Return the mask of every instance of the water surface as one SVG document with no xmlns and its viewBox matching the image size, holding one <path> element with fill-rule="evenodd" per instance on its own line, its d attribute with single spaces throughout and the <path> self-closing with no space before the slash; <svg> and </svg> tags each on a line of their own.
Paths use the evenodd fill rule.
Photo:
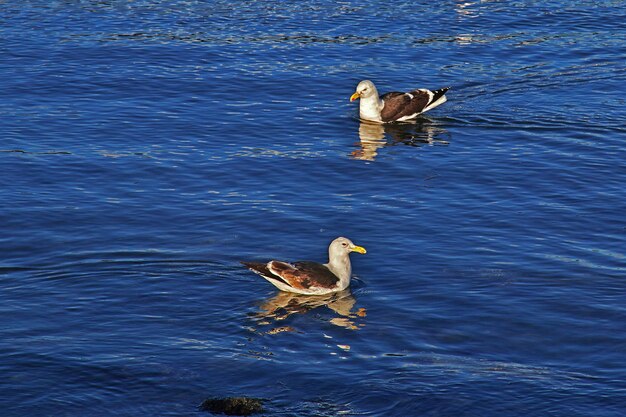
<svg viewBox="0 0 626 417">
<path fill-rule="evenodd" d="M 44 415 L 65 416 L 208 415 L 195 408 L 208 396 L 247 395 L 266 399 L 267 416 L 622 416 L 626 414 L 625 389 L 626 169 L 626 119 L 623 86 L 626 81 L 626 9 L 623 1 L 445 2 L 366 2 L 40 1 L 0 2 L 0 167 L 0 318 L 0 402 L 5 416 Z M 355 279 L 350 291 L 320 300 L 283 294 L 239 265 L 239 260 L 325 260 L 327 243 L 341 234 L 366 247 L 369 254 L 352 256 Z M 411 124 L 381 127 L 359 123 L 356 105 L 347 101 L 360 79 L 373 79 L 381 92 L 451 86 L 447 103 Z"/>
</svg>

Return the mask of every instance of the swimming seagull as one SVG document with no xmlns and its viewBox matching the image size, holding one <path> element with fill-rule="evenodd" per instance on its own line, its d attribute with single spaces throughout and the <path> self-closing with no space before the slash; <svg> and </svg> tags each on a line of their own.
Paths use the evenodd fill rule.
<svg viewBox="0 0 626 417">
<path fill-rule="evenodd" d="M 270 282 L 280 290 L 299 294 L 316 295 L 327 294 L 344 290 L 349 286 L 351 274 L 351 264 L 349 256 L 350 252 L 366 253 L 365 248 L 356 245 L 346 237 L 339 237 L 332 241 L 329 247 L 329 262 L 325 264 L 307 261 L 302 261 L 291 263 L 273 260 L 267 263 L 245 262 L 241 263 Z"/>
<path fill-rule="evenodd" d="M 360 98 L 360 118 L 371 121 L 382 123 L 398 121 L 404 121 L 412 119 L 419 115 L 440 105 L 447 101 L 445 94 L 450 87 L 442 88 L 437 90 L 431 91 L 427 89 L 417 89 L 406 93 L 398 92 L 389 92 L 379 97 L 378 92 L 373 82 L 369 80 L 363 80 L 358 85 L 354 94 L 350 98 L 350 102 Z"/>
</svg>

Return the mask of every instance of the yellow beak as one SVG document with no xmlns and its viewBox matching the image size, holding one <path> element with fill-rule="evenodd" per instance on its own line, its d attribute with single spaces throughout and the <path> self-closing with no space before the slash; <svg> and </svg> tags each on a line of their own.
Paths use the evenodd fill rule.
<svg viewBox="0 0 626 417">
<path fill-rule="evenodd" d="M 350 100 L 351 102 L 359 98 L 360 98 L 360 94 L 357 92 L 355 92 L 350 98 Z"/>
<path fill-rule="evenodd" d="M 366 249 L 364 247 L 358 246 L 356 246 L 352 248 L 352 251 L 357 252 L 363 254 L 367 253 Z"/>
</svg>

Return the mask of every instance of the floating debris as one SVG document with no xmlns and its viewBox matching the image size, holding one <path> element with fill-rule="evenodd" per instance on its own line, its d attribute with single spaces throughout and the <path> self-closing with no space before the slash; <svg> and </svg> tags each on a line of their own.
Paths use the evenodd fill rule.
<svg viewBox="0 0 626 417">
<path fill-rule="evenodd" d="M 237 416 L 247 416 L 263 412 L 262 399 L 243 397 L 228 397 L 224 398 L 209 398 L 203 401 L 198 408 L 201 411 L 207 411 L 213 413 Z"/>
</svg>

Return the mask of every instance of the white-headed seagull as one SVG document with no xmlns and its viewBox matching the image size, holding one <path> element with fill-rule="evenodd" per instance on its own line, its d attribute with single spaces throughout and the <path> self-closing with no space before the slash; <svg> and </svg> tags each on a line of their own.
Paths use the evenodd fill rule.
<svg viewBox="0 0 626 417">
<path fill-rule="evenodd" d="M 325 264 L 307 261 L 302 261 L 291 263 L 273 260 L 266 263 L 246 262 L 240 262 L 254 272 L 260 275 L 280 290 L 300 294 L 315 295 L 328 294 L 344 290 L 350 285 L 351 271 L 351 264 L 349 256 L 350 252 L 367 253 L 364 248 L 356 245 L 346 237 L 339 237 L 332 241 L 329 247 L 329 262 Z"/>
<path fill-rule="evenodd" d="M 447 87 L 432 91 L 427 89 L 418 89 L 403 93 L 401 92 L 390 92 L 380 96 L 373 82 L 369 80 L 363 80 L 358 85 L 354 94 L 350 98 L 350 102 L 360 98 L 360 118 L 369 121 L 380 123 L 399 122 L 413 119 L 419 115 L 436 107 L 446 102 L 447 99 L 445 93 L 450 89 Z"/>
</svg>

